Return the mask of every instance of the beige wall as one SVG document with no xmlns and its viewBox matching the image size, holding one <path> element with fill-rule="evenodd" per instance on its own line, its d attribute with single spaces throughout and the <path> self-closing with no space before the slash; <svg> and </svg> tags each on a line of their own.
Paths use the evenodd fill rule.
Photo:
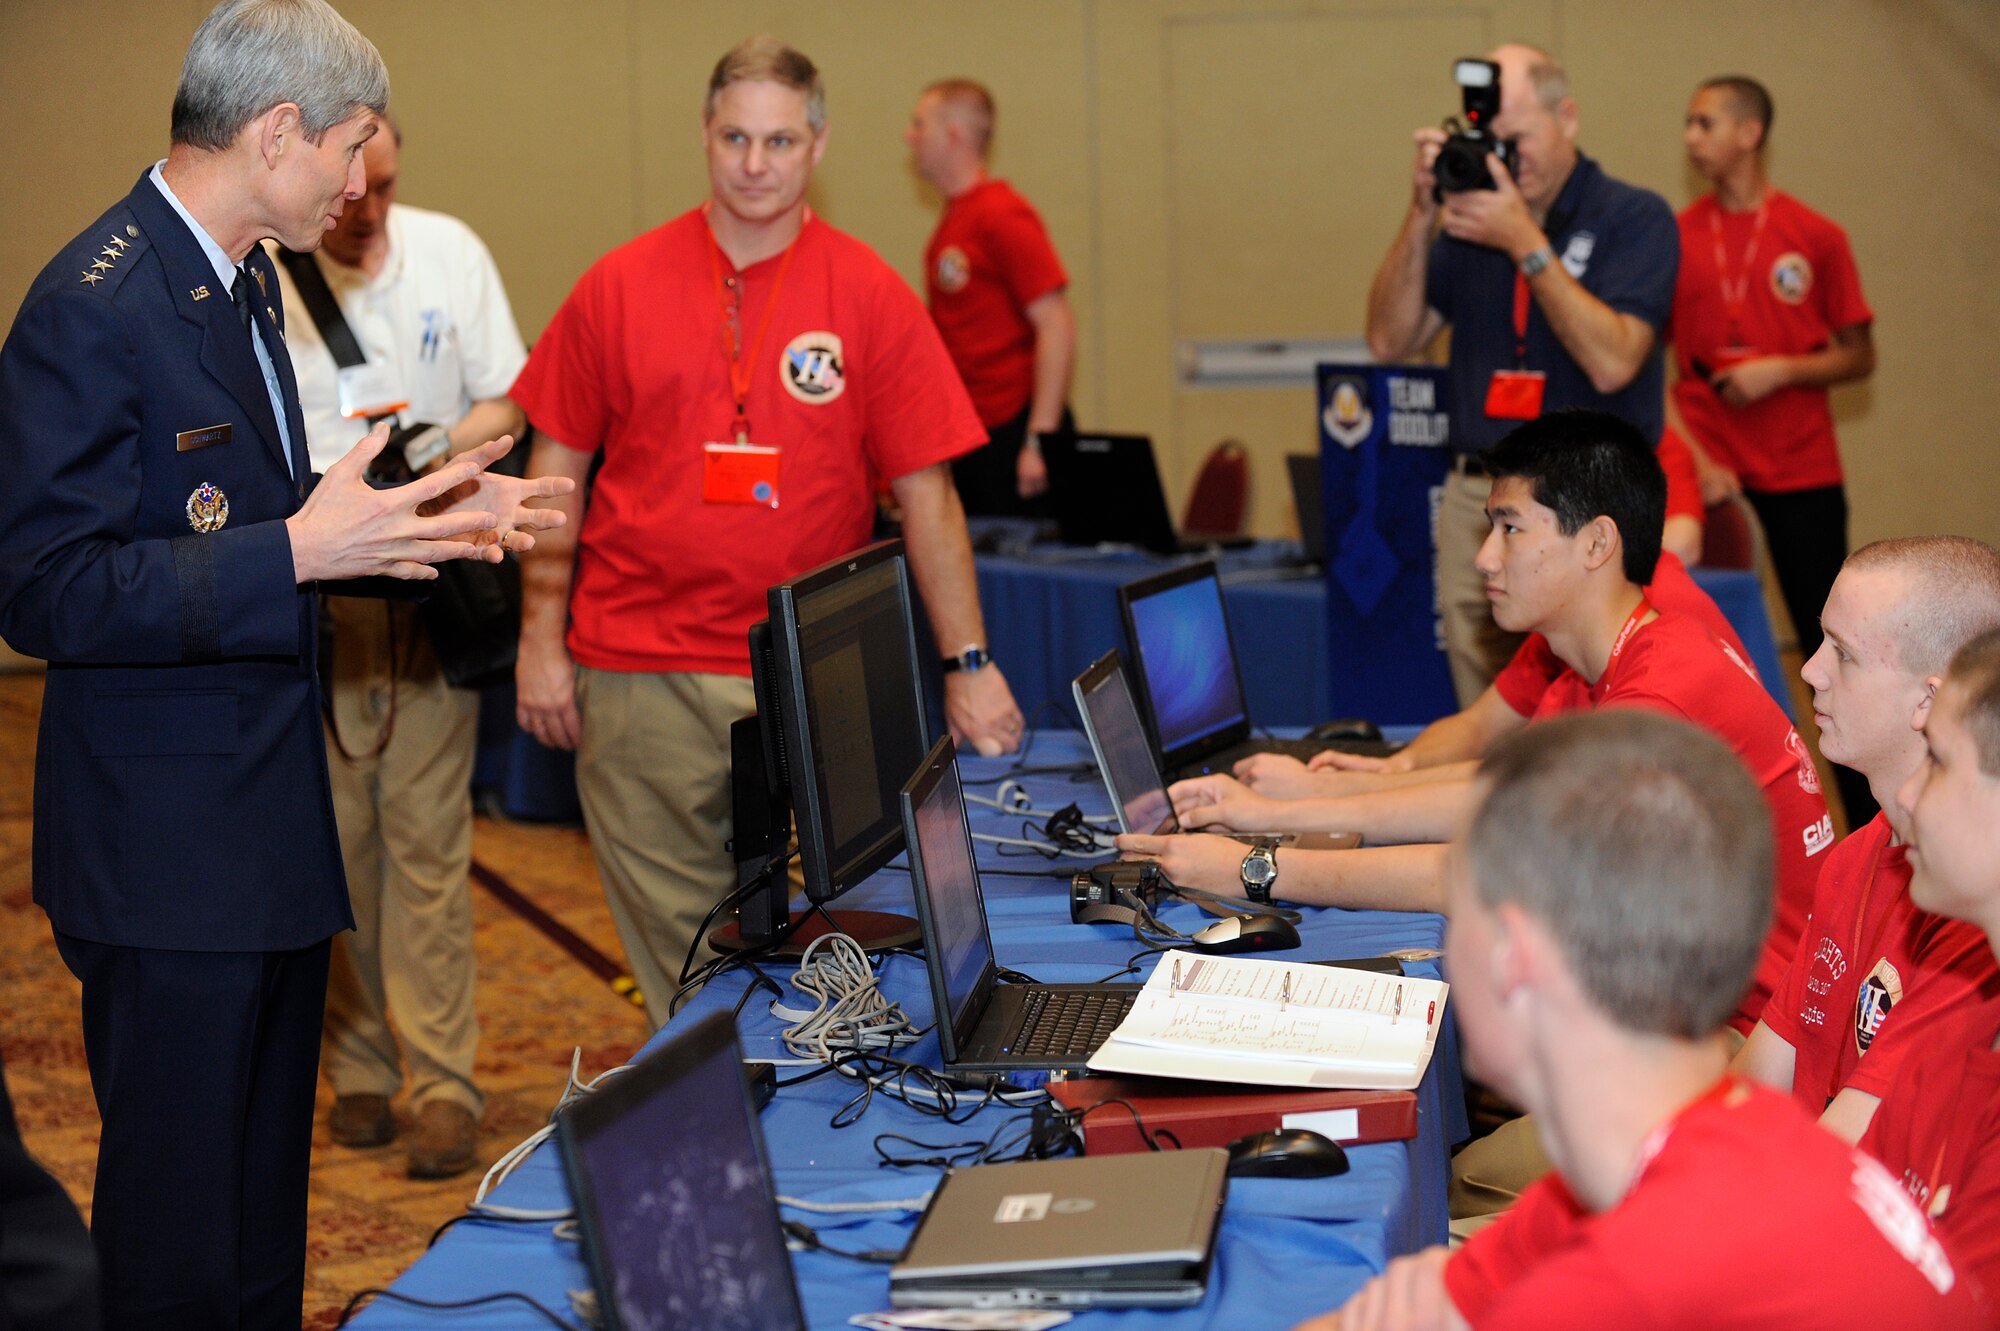
<svg viewBox="0 0 2000 1331">
<path fill-rule="evenodd" d="M 1692 195 L 1677 142 L 1687 92 L 1704 75 L 1741 69 L 1767 81 L 1780 109 L 1772 166 L 1780 182 L 1848 227 L 1877 317 L 1881 367 L 1871 384 L 1837 394 L 1858 538 L 1946 528 L 2000 541 L 2000 451 L 1989 445 L 1987 376 L 2000 340 L 2000 34 L 1982 0 L 1465 0 L 1383 5 L 1380 0 L 873 0 L 699 5 L 692 0 L 349 0 L 341 7 L 385 52 L 406 130 L 403 199 L 465 216 L 494 248 L 528 336 L 538 331 L 582 269 L 603 250 L 704 197 L 696 130 L 701 85 L 716 54 L 748 31 L 776 31 L 814 55 L 829 79 L 833 139 L 813 192 L 822 214 L 871 243 L 913 283 L 935 205 L 909 174 L 898 135 L 916 90 L 932 77 L 965 73 L 990 82 L 1003 110 L 996 166 L 1039 204 L 1069 267 L 1083 335 L 1075 403 L 1085 424 L 1152 432 L 1176 497 L 1208 446 L 1233 433 L 1254 449 L 1254 524 L 1267 533 L 1290 526 L 1281 454 L 1315 446 L 1308 389 L 1204 390 L 1179 386 L 1172 356 L 1177 338 L 1357 334 L 1367 282 L 1406 199 L 1409 131 L 1456 108 L 1446 62 L 1513 36 L 1550 45 L 1571 67 L 1588 152 L 1680 206 Z M 11 312 L 40 264 L 162 153 L 179 54 L 207 5 L 195 0 L 79 6 L 64 0 L 0 0 L 0 173 L 12 198 L 0 239 L 0 304 Z"/>
</svg>

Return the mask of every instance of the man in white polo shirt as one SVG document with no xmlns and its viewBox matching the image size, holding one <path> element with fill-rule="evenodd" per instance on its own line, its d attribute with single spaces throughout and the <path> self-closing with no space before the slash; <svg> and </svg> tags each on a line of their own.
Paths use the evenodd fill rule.
<svg viewBox="0 0 2000 1331">
<path fill-rule="evenodd" d="M 388 1014 L 393 1013 L 409 1063 L 410 1108 L 417 1121 L 407 1159 L 412 1177 L 447 1177 L 472 1166 L 483 1097 L 472 1078 L 477 1035 L 472 911 L 467 880 L 471 849 L 470 777 L 476 737 L 477 694 L 448 686 L 412 604 L 330 597 L 325 603 L 334 627 L 327 723 L 330 777 L 357 930 L 335 938 L 327 1003 L 325 1063 L 337 1096 L 329 1127 L 335 1142 L 356 1147 L 385 1145 L 396 1132 L 389 1102 L 406 1080 Z M 280 258 L 290 356 L 296 370 L 313 467 L 323 471 L 363 437 L 372 418 L 394 412 L 402 423 L 427 422 L 446 427 L 436 458 L 521 430 L 522 415 L 504 395 L 527 357 L 488 248 L 464 223 L 445 215 L 395 203 L 401 133 L 392 119 L 364 148 L 367 192 L 348 206 L 316 255 Z M 333 297 L 366 363 L 343 370 L 311 312 L 315 272 Z M 412 442 L 412 467 L 429 466 L 423 445 Z"/>
</svg>

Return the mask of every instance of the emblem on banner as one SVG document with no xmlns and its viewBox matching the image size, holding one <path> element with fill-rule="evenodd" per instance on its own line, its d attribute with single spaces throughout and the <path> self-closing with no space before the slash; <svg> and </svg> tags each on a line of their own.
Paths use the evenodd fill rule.
<svg viewBox="0 0 2000 1331">
<path fill-rule="evenodd" d="M 956 246 L 947 246 L 939 254 L 935 270 L 935 280 L 940 290 L 949 293 L 955 293 L 963 290 L 969 281 L 970 271 L 969 261 L 963 250 Z"/>
<path fill-rule="evenodd" d="M 810 405 L 824 405 L 838 398 L 845 388 L 843 346 L 840 336 L 827 331 L 813 331 L 799 335 L 788 344 L 780 360 L 780 372 L 786 390 L 797 399 Z"/>
<path fill-rule="evenodd" d="M 1328 405 L 1322 416 L 1322 423 L 1328 435 L 1344 448 L 1353 449 L 1368 437 L 1374 426 L 1373 415 L 1367 404 L 1366 384 L 1360 379 L 1343 378 L 1335 381 Z"/>
<path fill-rule="evenodd" d="M 1779 256 L 1773 262 L 1769 277 L 1772 293 L 1787 304 L 1798 306 L 1806 299 L 1812 288 L 1814 276 L 1809 259 L 1793 250 Z"/>
<path fill-rule="evenodd" d="M 207 534 L 221 529 L 228 519 L 229 505 L 225 493 L 211 482 L 202 482 L 190 495 L 186 504 L 186 511 L 191 527 L 197 532 Z"/>
</svg>

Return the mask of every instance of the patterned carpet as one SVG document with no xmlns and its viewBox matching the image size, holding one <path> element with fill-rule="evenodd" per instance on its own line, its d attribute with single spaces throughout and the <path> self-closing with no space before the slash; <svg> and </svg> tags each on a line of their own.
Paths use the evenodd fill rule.
<svg viewBox="0 0 2000 1331">
<path fill-rule="evenodd" d="M 0 675 L 0 1050 L 27 1146 L 67 1188 L 88 1216 L 99 1127 L 82 1050 L 76 984 L 54 950 L 46 919 L 30 898 L 31 772 L 42 681 L 38 675 Z M 473 887 L 482 1035 L 477 1074 L 490 1100 L 480 1137 L 481 1168 L 544 1122 L 566 1076 L 572 1048 L 581 1045 L 587 1075 L 622 1061 L 647 1034 L 642 1015 L 587 969 L 479 887 Z M 313 1147 L 305 1327 L 332 1328 L 342 1305 L 359 1289 L 386 1284 L 420 1255 L 430 1235 L 470 1199 L 480 1171 L 440 1183 L 407 1179 L 401 1143 L 366 1151 L 336 1147 L 322 1125 L 332 1094 L 324 1083 Z M 579 935 L 614 958 L 622 955 L 580 829 L 515 825 L 480 819 L 475 830 L 474 856 Z"/>
</svg>

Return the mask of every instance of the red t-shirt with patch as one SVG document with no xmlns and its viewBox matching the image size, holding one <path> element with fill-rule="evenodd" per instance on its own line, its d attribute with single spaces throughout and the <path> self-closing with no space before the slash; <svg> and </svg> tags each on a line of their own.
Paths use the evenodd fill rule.
<svg viewBox="0 0 2000 1331">
<path fill-rule="evenodd" d="M 1635 630 L 1594 686 L 1569 669 L 1546 690 L 1533 721 L 1586 707 L 1637 706 L 1668 712 L 1702 727 L 1731 746 L 1761 790 L 1772 820 L 1776 869 L 1775 915 L 1750 989 L 1729 1024 L 1748 1034 L 1788 969 L 1810 909 L 1818 876 L 1818 856 L 1833 844 L 1834 834 L 1815 768 L 1793 725 L 1765 690 L 1745 658 L 1690 617 L 1665 613 Z"/>
<path fill-rule="evenodd" d="M 1875 1155 L 1926 1212 L 1956 1266 L 1977 1284 L 1990 1306 L 2000 1309 L 2000 1053 L 1993 1047 L 2000 1038 L 2000 1001 L 1961 1004 L 1938 1023 L 1922 1046 L 1907 1059 L 1862 1138 L 1861 1148 Z"/>
<path fill-rule="evenodd" d="M 1931 1042 L 1940 1021 L 1968 1002 L 1977 1003 L 2000 992 L 2000 970 L 1984 935 L 1975 925 L 1923 912 L 1909 898 L 1911 871 L 1904 847 L 1892 844 L 1887 816 L 1880 814 L 1829 852 L 1822 866 L 1810 916 L 1786 977 L 1762 1015 L 1765 1023 L 1792 1046 L 1796 1055 L 1792 1094 L 1803 1110 L 1816 1117 L 1845 1086 L 1882 1097 L 1915 1049 Z"/>
<path fill-rule="evenodd" d="M 1807 1328 L 1817 1331 L 1877 1331 L 1884 1327 L 1965 1328 L 1988 1325 L 1975 1292 L 1894 1178 L 1877 1162 L 1825 1132 L 1778 1093 L 1728 1078 L 1657 1130 L 1644 1145 L 1633 1182 L 1614 1208 L 1590 1213 L 1553 1172 L 1532 1185 L 1508 1213 L 1473 1236 L 1445 1265 L 1444 1280 L 1451 1301 L 1477 1331 L 1576 1331 Z"/>
<path fill-rule="evenodd" d="M 1648 599 L 1662 613 L 1680 613 L 1698 620 L 1747 662 L 1750 656 L 1734 629 L 1710 596 L 1694 581 L 1677 555 L 1663 551 L 1656 566 L 1654 580 L 1648 590 Z M 1520 716 L 1533 716 L 1548 686 L 1568 669 L 1550 649 L 1544 636 L 1531 633 L 1494 681 L 1501 698 Z M 1587 703 L 1587 688 L 1579 688 L 1571 697 L 1576 707 Z"/>
<path fill-rule="evenodd" d="M 1012 419 L 1028 406 L 1033 387 L 1035 335 L 1024 310 L 1037 299 L 1067 286 L 1068 277 L 1037 211 L 1004 180 L 988 179 L 949 201 L 925 252 L 925 286 L 932 314 L 982 421 L 989 428 Z"/>
<path fill-rule="evenodd" d="M 873 527 L 873 477 L 898 478 L 970 451 L 986 438 L 935 329 L 909 288 L 868 246 L 810 217 L 790 251 L 737 271 L 721 258 L 749 377 L 747 408 L 749 442 L 779 448 L 775 506 L 704 499 L 708 442 L 733 442 L 734 401 L 714 246 L 699 208 L 629 242 L 593 264 L 557 312 L 510 391 L 538 430 L 573 449 L 605 452 L 579 536 L 567 644 L 576 661 L 605 670 L 749 673 L 746 628 L 765 614 L 767 587 L 864 545 Z"/>
<path fill-rule="evenodd" d="M 1753 490 L 1779 492 L 1838 485 L 1843 479 L 1827 388 L 1783 388 L 1744 408 L 1724 404 L 1696 362 L 1712 374 L 1746 353 L 1796 355 L 1824 349 L 1837 331 L 1873 322 L 1846 235 L 1840 227 L 1779 190 L 1769 190 L 1761 234 L 1756 211 L 1733 213 L 1721 210 L 1711 193 L 1680 214 L 1681 254 L 1670 333 L 1675 345 L 1680 378 L 1672 391 L 1682 419 L 1697 441 Z M 1738 323 L 1732 327 L 1724 279 L 1732 290 L 1743 284 Z M 1716 262 L 1718 226 L 1724 267 Z"/>
</svg>

